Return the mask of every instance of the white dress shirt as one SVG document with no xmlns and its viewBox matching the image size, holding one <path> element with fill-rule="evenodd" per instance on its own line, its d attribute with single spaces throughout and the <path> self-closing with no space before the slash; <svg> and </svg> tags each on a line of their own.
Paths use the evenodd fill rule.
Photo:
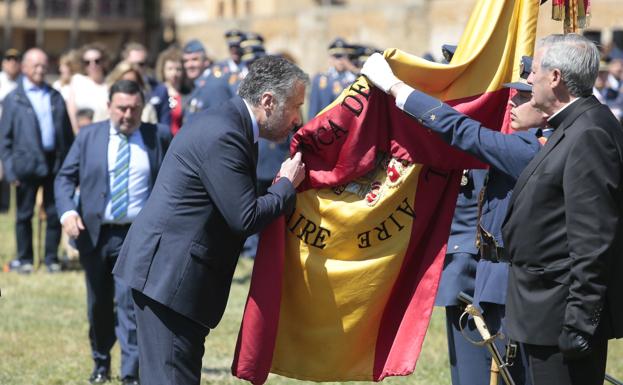
<svg viewBox="0 0 623 385">
<path fill-rule="evenodd" d="M 118 222 L 114 221 L 111 211 L 112 201 L 111 203 L 116 157 L 120 139 L 120 135 L 115 127 L 111 125 L 109 129 L 108 158 L 108 178 L 109 190 L 107 196 L 107 201 L 103 219 L 103 223 L 131 223 L 145 204 L 150 192 L 150 167 L 147 149 L 145 145 L 139 129 L 129 136 L 128 141 L 130 148 L 130 158 L 128 187 L 129 195 L 129 202 L 127 215 Z"/>
<path fill-rule="evenodd" d="M 243 99 L 244 102 L 250 115 L 252 122 L 253 131 L 254 143 L 257 143 L 259 139 L 259 127 L 258 123 L 249 103 L 245 100 Z"/>
</svg>

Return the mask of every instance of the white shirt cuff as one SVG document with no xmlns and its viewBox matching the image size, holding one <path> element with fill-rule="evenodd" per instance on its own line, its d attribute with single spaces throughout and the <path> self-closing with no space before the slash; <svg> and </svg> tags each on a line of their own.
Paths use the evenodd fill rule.
<svg viewBox="0 0 623 385">
<path fill-rule="evenodd" d="M 63 224 L 64 220 L 71 215 L 77 215 L 79 216 L 78 212 L 75 210 L 69 210 L 62 214 L 60 218 L 60 223 Z"/>
<path fill-rule="evenodd" d="M 404 106 L 406 102 L 408 97 L 414 90 L 413 88 L 405 84 L 405 86 L 401 88 L 397 95 L 396 94 L 395 103 L 396 105 L 399 109 L 404 110 Z"/>
</svg>

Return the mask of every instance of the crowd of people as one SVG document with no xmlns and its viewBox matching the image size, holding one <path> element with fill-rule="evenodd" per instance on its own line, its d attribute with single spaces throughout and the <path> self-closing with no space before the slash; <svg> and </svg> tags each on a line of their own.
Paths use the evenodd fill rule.
<svg viewBox="0 0 623 385">
<path fill-rule="evenodd" d="M 304 122 L 300 111 L 308 94 L 308 119 L 315 117 L 361 73 L 396 100 L 396 105 L 450 144 L 490 165 L 489 170 L 465 170 L 436 305 L 445 307 L 453 384 L 488 384 L 491 359 L 486 350 L 467 343 L 459 324 L 462 310 L 456 295 L 463 290 L 473 296 L 492 332 L 502 331 L 513 339 L 512 376 L 518 384 L 596 384 L 603 380 L 609 338 L 623 336 L 619 292 L 613 294 L 622 263 L 614 258 L 620 250 L 623 159 L 623 51 L 616 47 L 601 56 L 594 44 L 577 35 L 551 36 L 541 41 L 533 58 L 522 58 L 522 81 L 504 85 L 512 90 L 510 117 L 513 135 L 488 129 L 396 78 L 378 50 L 337 39 L 328 46 L 329 69 L 310 78 L 285 54 L 267 55 L 262 35 L 232 29 L 224 35 L 231 57 L 214 63 L 198 39 L 161 51 L 152 72 L 147 48 L 137 43 L 127 44 L 114 68 L 106 48 L 95 42 L 59 57 L 59 78 L 51 86 L 46 82 L 48 55 L 39 48 L 5 51 L 0 74 L 0 155 L 2 159 L 0 205 L 6 210 L 9 185 L 15 186 L 17 254 L 9 269 L 25 274 L 33 272 L 32 220 L 38 192 L 47 219 L 44 264 L 50 274 L 62 271 L 57 251 L 63 232 L 71 241 L 64 247 L 76 249 L 86 276 L 89 337 L 94 365 L 90 383 L 110 381 L 110 350 L 118 339 L 121 347 L 121 380 L 126 384 L 198 384 L 205 338 L 222 316 L 238 255 L 254 255 L 258 239 L 252 236 L 276 217 L 292 210 L 305 170 L 300 153 L 289 159 L 288 136 Z M 454 47 L 444 46 L 444 59 L 451 63 Z"/>
</svg>

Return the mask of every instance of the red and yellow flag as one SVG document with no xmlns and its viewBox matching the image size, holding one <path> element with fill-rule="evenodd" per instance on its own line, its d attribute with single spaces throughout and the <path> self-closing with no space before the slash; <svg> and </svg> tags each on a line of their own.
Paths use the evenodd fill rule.
<svg viewBox="0 0 623 385">
<path fill-rule="evenodd" d="M 371 86 L 361 77 L 334 102 L 295 135 L 291 151 L 301 148 L 309 175 L 299 190 L 295 212 L 271 224 L 262 234 L 232 369 L 233 374 L 257 384 L 264 383 L 269 372 L 300 379 L 318 381 L 381 380 L 387 376 L 407 375 L 413 372 L 430 318 L 445 253 L 445 248 L 462 169 L 484 166 L 469 156 L 451 148 L 396 107 L 393 98 Z M 501 129 L 504 124 L 508 91 L 501 85 L 518 78 L 521 55 L 532 55 L 539 0 L 481 0 L 477 4 L 450 65 L 435 64 L 394 49 L 385 51 L 385 55 L 397 76 L 412 86 L 436 96 L 489 127 Z"/>
</svg>

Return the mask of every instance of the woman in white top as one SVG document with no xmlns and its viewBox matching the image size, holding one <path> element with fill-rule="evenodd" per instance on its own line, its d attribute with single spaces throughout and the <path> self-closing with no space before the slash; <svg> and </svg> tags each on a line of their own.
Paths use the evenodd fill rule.
<svg viewBox="0 0 623 385">
<path fill-rule="evenodd" d="M 59 57 L 59 78 L 53 82 L 52 87 L 60 92 L 66 102 L 69 98 L 72 76 L 80 70 L 79 64 L 78 62 L 79 58 L 77 50 L 70 50 Z"/>
<path fill-rule="evenodd" d="M 108 101 L 108 86 L 106 82 L 106 75 L 108 68 L 108 59 L 105 48 L 100 43 L 94 43 L 82 46 L 80 53 L 82 72 L 72 76 L 67 104 L 68 111 L 75 132 L 77 132 L 76 112 L 81 109 L 86 108 L 92 109 L 94 112 L 93 122 L 105 120 L 109 118 L 107 105 Z"/>
</svg>

